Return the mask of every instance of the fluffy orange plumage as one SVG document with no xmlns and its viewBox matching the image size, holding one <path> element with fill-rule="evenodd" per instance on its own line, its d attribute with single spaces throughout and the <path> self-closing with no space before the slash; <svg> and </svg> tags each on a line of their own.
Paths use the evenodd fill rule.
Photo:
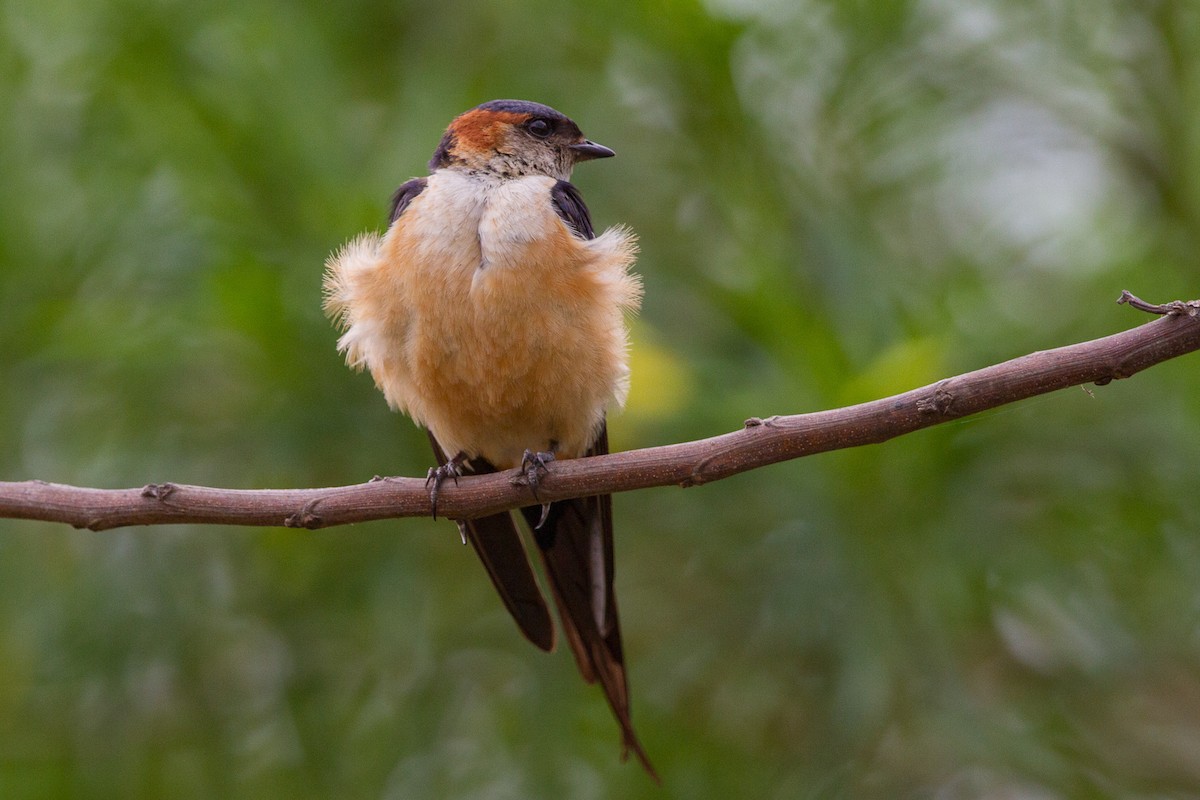
<svg viewBox="0 0 1200 800">
<path fill-rule="evenodd" d="M 623 405 L 628 386 L 628 346 L 624 315 L 638 308 L 641 282 L 629 270 L 637 253 L 634 236 L 617 227 L 590 241 L 575 237 L 546 201 L 534 202 L 534 195 L 548 196 L 553 179 L 541 175 L 500 182 L 453 172 L 438 172 L 385 236 L 361 235 L 327 262 L 325 309 L 340 320 L 344 333 L 338 344 L 354 367 L 368 369 L 391 405 L 431 431 L 446 452 L 481 456 L 501 470 L 518 465 L 525 449 L 552 450 L 563 457 L 580 457 L 589 446 L 606 407 Z"/>
</svg>

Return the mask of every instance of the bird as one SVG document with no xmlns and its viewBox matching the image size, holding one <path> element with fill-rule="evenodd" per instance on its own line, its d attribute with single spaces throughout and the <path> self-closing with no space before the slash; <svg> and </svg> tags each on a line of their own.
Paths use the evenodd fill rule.
<svg viewBox="0 0 1200 800">
<path fill-rule="evenodd" d="M 556 460 L 608 453 L 607 412 L 623 406 L 630 387 L 628 318 L 641 306 L 642 280 L 632 269 L 637 253 L 636 235 L 621 225 L 596 235 L 586 203 L 570 178 L 577 163 L 615 156 L 614 151 L 585 137 L 575 122 L 549 106 L 528 100 L 488 101 L 457 116 L 446 129 L 429 162 L 429 175 L 406 180 L 393 194 L 386 232 L 359 234 L 326 260 L 324 309 L 342 331 L 337 345 L 352 368 L 368 370 L 389 404 L 427 430 L 438 466 L 430 469 L 427 485 L 435 519 L 439 488 L 462 475 L 519 469 L 535 501 L 520 511 L 530 530 L 564 634 L 583 679 L 600 685 L 621 730 L 623 761 L 631 751 L 654 780 L 659 778 L 633 728 L 613 577 L 612 501 L 610 494 L 541 504 L 536 489 Z M 522 634 L 543 651 L 555 650 L 556 630 L 511 513 L 457 521 L 464 543 L 469 540 Z"/>
</svg>

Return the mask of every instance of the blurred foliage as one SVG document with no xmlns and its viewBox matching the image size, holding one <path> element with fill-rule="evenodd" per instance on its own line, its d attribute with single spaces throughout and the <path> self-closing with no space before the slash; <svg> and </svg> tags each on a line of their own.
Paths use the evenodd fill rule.
<svg viewBox="0 0 1200 800">
<path fill-rule="evenodd" d="M 331 486 L 382 474 L 421 474 L 431 461 L 423 435 L 342 364 L 319 306 L 323 257 L 358 231 L 381 227 L 390 191 L 422 166 L 454 114 L 494 96 L 535 99 L 557 107 L 621 156 L 576 172 L 599 226 L 627 222 L 640 233 L 646 305 L 637 322 L 631 407 L 609 425 L 621 449 L 696 438 L 735 429 L 744 418 L 856 403 L 1032 351 L 1110 333 L 1145 320 L 1113 302 L 1123 287 L 1154 301 L 1195 297 L 1200 233 L 1200 6 L 1191 0 L 773 0 L 513 2 L 182 3 L 169 0 L 0 0 L 0 477 L 119 487 L 165 480 L 243 487 Z M 521 640 L 451 525 L 416 519 L 317 532 L 173 527 L 91 534 L 43 524 L 0 522 L 0 797 L 580 797 L 1193 797 L 1200 793 L 1200 509 L 1194 501 L 1200 437 L 1200 380 L 1194 355 L 1101 389 L 1066 391 L 876 446 L 784 464 L 699 489 L 636 492 L 617 497 L 619 581 L 636 722 L 665 780 L 661 791 L 618 757 L 618 734 L 598 691 L 582 685 L 568 655 L 541 656 Z"/>
</svg>

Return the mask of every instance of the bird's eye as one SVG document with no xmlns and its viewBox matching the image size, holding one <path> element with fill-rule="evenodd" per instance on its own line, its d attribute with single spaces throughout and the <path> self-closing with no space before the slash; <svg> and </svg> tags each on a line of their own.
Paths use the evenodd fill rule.
<svg viewBox="0 0 1200 800">
<path fill-rule="evenodd" d="M 536 118 L 528 123 L 527 128 L 533 136 L 544 139 L 549 136 L 552 131 L 552 127 L 546 119 Z"/>
</svg>

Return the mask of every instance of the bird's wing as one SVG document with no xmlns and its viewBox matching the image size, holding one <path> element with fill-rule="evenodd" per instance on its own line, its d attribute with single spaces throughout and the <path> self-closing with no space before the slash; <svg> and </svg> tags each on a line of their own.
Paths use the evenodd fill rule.
<svg viewBox="0 0 1200 800">
<path fill-rule="evenodd" d="M 524 635 L 541 650 L 550 651 L 555 647 L 555 631 L 546 602 L 537 584 L 518 531 L 509 512 L 457 522 L 464 535 L 471 543 L 487 571 L 505 606 Z M 473 459 L 467 463 L 474 473 L 494 472 L 492 465 L 483 459 Z M 439 464 L 445 464 L 448 457 L 430 432 L 429 437 Z"/>
<path fill-rule="evenodd" d="M 551 199 L 557 213 L 576 235 L 587 240 L 594 239 L 595 235 L 589 212 L 578 189 L 572 184 L 566 181 L 558 180 L 551 190 Z"/>
<path fill-rule="evenodd" d="M 415 198 L 426 188 L 428 178 L 413 178 L 401 185 L 392 196 L 389 214 L 389 225 L 393 223 L 400 217 L 411 202 Z"/>
<path fill-rule="evenodd" d="M 657 777 L 633 729 L 616 602 L 613 587 L 613 543 L 611 494 L 554 502 L 542 526 L 537 527 L 542 511 L 540 506 L 522 508 L 522 512 L 534 533 L 565 634 L 584 679 L 589 682 L 599 682 L 622 729 L 625 754 L 631 749 L 650 774 Z M 596 439 L 586 455 L 608 454 L 606 425 L 602 423 Z"/>
</svg>

